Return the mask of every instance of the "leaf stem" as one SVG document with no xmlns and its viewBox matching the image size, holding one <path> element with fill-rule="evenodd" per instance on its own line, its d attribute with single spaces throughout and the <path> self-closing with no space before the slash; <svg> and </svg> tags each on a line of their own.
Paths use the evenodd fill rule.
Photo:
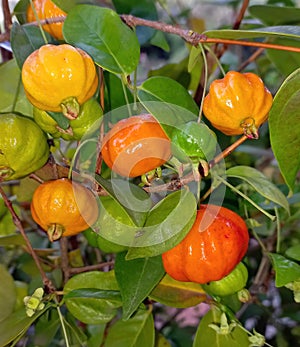
<svg viewBox="0 0 300 347">
<path fill-rule="evenodd" d="M 277 224 L 276 230 L 277 234 L 276 249 L 276 253 L 280 253 L 281 234 L 281 224 L 280 219 L 279 212 L 277 207 L 274 207 L 274 209 L 276 217 L 276 226 Z"/>
<path fill-rule="evenodd" d="M 63 332 L 64 337 L 66 345 L 66 347 L 70 347 L 69 341 L 66 329 L 64 322 L 64 318 L 61 312 L 59 305 L 57 303 L 57 306 L 56 306 L 60 321 Z"/>
<path fill-rule="evenodd" d="M 214 175 L 216 180 L 219 180 L 233 191 L 241 196 L 250 203 L 256 208 L 270 219 L 273 221 L 275 221 L 276 217 L 270 214 L 262 208 L 246 195 L 242 192 L 236 188 L 220 176 L 216 175 Z"/>
<path fill-rule="evenodd" d="M 197 122 L 199 123 L 201 122 L 203 105 L 206 92 L 208 76 L 208 67 L 207 60 L 206 56 L 205 51 L 202 44 L 199 44 L 200 50 L 201 48 L 201 53 L 203 58 L 204 66 L 204 77 L 203 88 L 203 92 L 201 98 L 200 106 L 199 110 L 199 114 Z"/>
<path fill-rule="evenodd" d="M 41 20 L 39 18 L 34 5 L 33 2 L 33 0 L 28 0 L 30 1 L 30 5 L 32 9 L 36 20 L 37 20 L 38 26 L 40 31 L 45 44 L 48 44 L 48 40 L 47 39 L 44 31 L 42 27 Z"/>
</svg>

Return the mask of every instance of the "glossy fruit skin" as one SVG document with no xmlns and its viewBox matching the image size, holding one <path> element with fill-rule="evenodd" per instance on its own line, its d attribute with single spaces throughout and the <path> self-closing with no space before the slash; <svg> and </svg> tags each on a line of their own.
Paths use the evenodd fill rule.
<svg viewBox="0 0 300 347">
<path fill-rule="evenodd" d="M 79 48 L 66 44 L 57 45 L 47 44 L 36 50 L 28 56 L 23 65 L 22 70 L 22 80 L 27 98 L 36 107 L 42 110 L 57 112 L 62 112 L 62 105 L 67 99 L 74 98 L 81 105 L 93 96 L 96 91 L 98 84 L 98 77 L 94 63 L 92 59 L 89 55 Z"/>
<path fill-rule="evenodd" d="M 50 0 L 33 0 L 33 4 L 37 14 L 39 20 L 42 20 L 62 17 L 62 20 L 67 14 L 57 6 Z M 62 34 L 63 20 L 62 22 L 43 25 L 43 29 L 50 34 L 55 38 L 59 40 L 63 40 L 63 32 Z M 26 14 L 28 22 L 33 22 L 37 21 L 33 9 L 29 4 Z"/>
<path fill-rule="evenodd" d="M 33 110 L 33 116 L 35 121 L 41 128 L 41 129 L 55 138 L 62 138 L 67 141 L 74 140 L 79 140 L 86 134 L 96 121 L 100 119 L 103 115 L 102 109 L 97 101 L 93 97 L 87 101 L 80 107 L 80 111 L 77 118 L 73 120 L 70 120 L 70 128 L 72 135 L 60 128 L 57 123 L 47 112 L 34 107 Z"/>
<path fill-rule="evenodd" d="M 248 271 L 245 265 L 241 261 L 229 274 L 218 281 L 212 281 L 206 284 L 203 284 L 202 287 L 208 294 L 213 295 L 220 296 L 224 296 L 231 295 L 239 291 L 244 288 L 247 282 L 248 278 Z"/>
<path fill-rule="evenodd" d="M 91 191 L 80 183 L 74 182 L 66 178 L 61 178 L 59 179 L 47 181 L 41 184 L 34 192 L 31 204 L 31 212 L 33 220 L 48 233 L 50 240 L 53 241 L 63 236 L 70 236 L 75 235 L 87 229 L 97 220 L 98 214 L 98 206 L 97 199 Z M 59 226 L 62 232 L 57 235 L 49 235 L 49 231 L 53 230 L 53 226 Z"/>
<path fill-rule="evenodd" d="M 185 159 L 184 156 L 192 159 L 200 160 L 198 159 L 208 160 L 212 159 L 216 151 L 217 140 L 215 135 L 206 125 L 202 123 L 193 122 L 189 122 L 178 126 L 172 131 L 171 140 L 174 147 L 173 154 L 177 154 L 178 152 L 179 159 Z"/>
<path fill-rule="evenodd" d="M 134 116 L 121 120 L 115 124 L 105 136 L 103 140 L 103 145 L 101 151 L 103 159 L 109 168 L 120 175 L 126 177 L 135 177 L 140 176 L 166 163 L 171 155 L 171 144 L 170 140 L 160 125 L 152 115 L 148 114 L 143 114 Z"/>
<path fill-rule="evenodd" d="M 247 126 L 257 128 L 267 120 L 269 111 L 272 105 L 273 99 L 272 95 L 266 87 L 260 77 L 253 73 L 241 73 L 234 71 L 229 71 L 224 78 L 215 80 L 211 84 L 207 95 L 204 100 L 203 108 L 203 112 L 205 116 L 215 128 L 227 135 L 237 135 L 253 131 L 252 129 L 247 129 Z"/>
<path fill-rule="evenodd" d="M 35 122 L 29 118 L 18 114 L 9 113 L 0 114 L 0 127 L 1 131 L 0 142 L 0 175 L 3 180 L 10 180 L 22 178 L 39 169 L 46 163 L 49 157 L 49 147 L 45 133 L 41 130 Z M 7 174 L 3 174 L 6 168 L 10 172 Z"/>
<path fill-rule="evenodd" d="M 217 281 L 229 274 L 242 259 L 246 253 L 248 248 L 249 236 L 246 224 L 242 218 L 234 212 L 224 207 L 213 205 L 201 205 L 197 213 L 196 219 L 194 224 L 189 232 L 183 240 L 173 248 L 162 254 L 163 264 L 166 272 L 174 279 L 187 282 L 189 281 L 204 284 L 213 281 Z"/>
</svg>

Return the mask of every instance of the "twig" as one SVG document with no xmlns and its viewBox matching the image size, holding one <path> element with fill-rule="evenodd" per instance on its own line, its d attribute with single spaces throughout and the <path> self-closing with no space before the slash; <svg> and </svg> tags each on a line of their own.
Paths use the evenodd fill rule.
<svg viewBox="0 0 300 347">
<path fill-rule="evenodd" d="M 239 72 L 243 70 L 251 63 L 255 61 L 257 57 L 261 55 L 264 51 L 264 48 L 258 48 L 247 60 L 243 62 L 237 70 L 238 72 L 239 70 Z"/>
<path fill-rule="evenodd" d="M 21 221 L 14 209 L 11 202 L 8 198 L 2 187 L 0 185 L 0 194 L 1 194 L 5 204 L 9 210 L 12 216 L 14 224 L 20 232 L 24 239 L 27 247 L 39 271 L 42 278 L 43 283 L 45 287 L 49 293 L 54 293 L 56 289 L 51 281 L 47 276 L 45 272 L 42 267 L 41 263 L 31 244 L 29 239 L 26 234 Z"/>
<path fill-rule="evenodd" d="M 70 276 L 70 271 L 68 253 L 68 240 L 66 237 L 62 237 L 60 240 L 60 244 L 61 262 L 61 268 L 63 272 L 64 278 L 64 282 L 65 284 L 68 280 Z"/>
<path fill-rule="evenodd" d="M 82 267 L 72 268 L 69 269 L 70 273 L 74 275 L 75 274 L 77 274 L 90 271 L 100 270 L 106 267 L 113 266 L 114 264 L 114 262 L 112 261 L 108 262 L 98 264 L 90 265 Z"/>
<path fill-rule="evenodd" d="M 239 29 L 241 23 L 245 15 L 245 13 L 247 9 L 249 4 L 249 0 L 244 0 L 241 8 L 236 19 L 234 24 L 232 28 L 235 30 Z"/>
</svg>

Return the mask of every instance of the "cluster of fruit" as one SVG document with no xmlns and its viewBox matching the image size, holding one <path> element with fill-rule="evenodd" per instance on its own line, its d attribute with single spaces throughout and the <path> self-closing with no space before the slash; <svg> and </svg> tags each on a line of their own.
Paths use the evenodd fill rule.
<svg viewBox="0 0 300 347">
<path fill-rule="evenodd" d="M 62 138 L 67 141 L 80 139 L 93 124 L 102 117 L 103 111 L 95 97 L 98 90 L 99 80 L 96 66 L 90 56 L 81 49 L 65 43 L 55 45 L 46 44 L 29 55 L 22 66 L 22 80 L 26 96 L 33 106 L 33 119 L 17 114 L 1 114 L 0 119 L 2 134 L 0 141 L 0 176 L 2 180 L 10 180 L 22 178 L 39 169 L 47 162 L 50 154 L 47 138 Z M 189 233 L 177 246 L 162 254 L 163 262 L 166 272 L 176 280 L 206 284 L 207 292 L 217 295 L 227 295 L 243 288 L 247 280 L 247 269 L 240 263 L 247 252 L 249 238 L 247 227 L 242 218 L 235 213 L 223 207 L 211 205 L 201 205 L 197 213 L 196 220 Z M 150 114 L 139 114 L 118 121 L 104 136 L 101 149 L 101 156 L 107 166 L 118 175 L 130 178 L 141 176 L 167 163 L 172 156 L 172 144 L 195 161 L 206 159 L 206 152 L 214 153 L 216 141 L 204 141 L 200 136 L 201 123 L 192 122 L 176 128 L 170 138 L 155 117 Z M 244 134 L 249 137 L 257 138 L 257 129 L 267 118 L 268 112 L 272 104 L 272 96 L 258 76 L 252 73 L 242 73 L 231 71 L 223 78 L 212 82 L 208 93 L 204 100 L 203 112 L 213 127 L 227 135 L 235 135 Z M 31 205 L 32 218 L 47 232 L 51 241 L 57 240 L 62 236 L 74 235 L 85 230 L 98 219 L 98 204 L 96 196 L 87 188 L 78 182 L 73 182 L 65 177 L 42 183 L 35 191 Z M 32 1 L 35 11 L 30 6 L 27 13 L 29 22 L 35 21 L 37 14 L 40 20 L 53 17 L 67 16 L 49 0 Z M 62 22 L 43 25 L 44 29 L 59 40 L 63 40 L 62 31 Z M 55 120 L 54 113 L 59 113 L 67 119 L 68 126 L 64 129 Z"/>
</svg>

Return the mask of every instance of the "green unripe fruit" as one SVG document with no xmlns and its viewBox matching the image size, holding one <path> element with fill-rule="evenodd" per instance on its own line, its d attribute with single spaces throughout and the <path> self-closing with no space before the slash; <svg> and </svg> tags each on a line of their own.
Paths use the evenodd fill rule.
<svg viewBox="0 0 300 347">
<path fill-rule="evenodd" d="M 241 261 L 234 269 L 233 271 L 219 281 L 213 281 L 206 284 L 202 285 L 202 287 L 208 294 L 218 296 L 224 296 L 231 295 L 239 291 L 244 288 L 247 282 L 248 278 L 248 271 L 245 265 Z"/>
</svg>

